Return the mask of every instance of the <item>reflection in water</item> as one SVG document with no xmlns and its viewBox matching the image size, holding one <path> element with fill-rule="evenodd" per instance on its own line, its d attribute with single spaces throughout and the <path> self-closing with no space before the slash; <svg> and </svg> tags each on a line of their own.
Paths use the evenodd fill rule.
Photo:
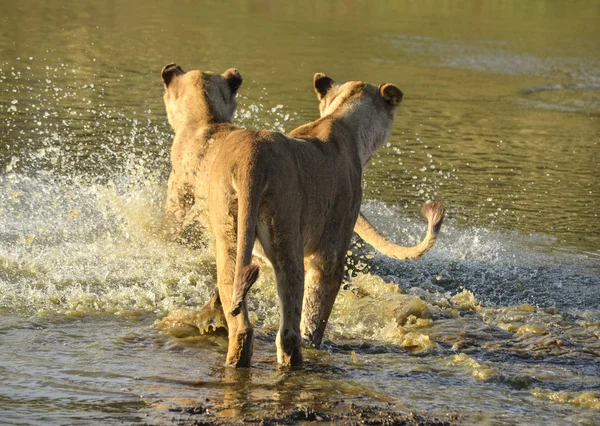
<svg viewBox="0 0 600 426">
<path fill-rule="evenodd" d="M 257 393 L 261 393 L 260 386 L 253 382 L 253 369 L 246 368 L 240 369 L 223 368 L 221 382 L 223 386 L 222 403 L 225 408 L 223 415 L 227 417 L 243 417 L 243 413 L 242 408 L 248 403 L 250 399 L 255 400 Z"/>
<path fill-rule="evenodd" d="M 4 13 L 0 33 L 0 400 L 5 422 L 71 423 L 88 421 L 169 423 L 236 416 L 268 416 L 291 409 L 297 421 L 353 412 L 348 404 L 440 416 L 456 414 L 467 424 L 596 424 L 598 413 L 600 319 L 598 119 L 600 111 L 598 29 L 599 3 L 591 1 L 418 2 L 374 3 L 345 0 L 330 2 L 182 2 L 166 5 L 155 1 L 95 4 L 84 1 L 30 3 L 0 1 Z M 310 85 L 313 72 L 324 71 L 341 81 L 356 78 L 397 84 L 407 95 L 387 145 L 372 161 L 364 177 L 365 213 L 384 234 L 405 245 L 415 244 L 425 228 L 417 211 L 425 199 L 444 199 L 449 215 L 434 251 L 417 262 L 397 262 L 356 248 L 351 280 L 338 298 L 323 350 L 306 350 L 306 366 L 294 371 L 276 367 L 274 345 L 278 314 L 273 274 L 266 267 L 248 300 L 257 335 L 253 369 L 235 370 L 222 368 L 227 343 L 223 334 L 205 333 L 221 324 L 217 316 L 198 317 L 196 310 L 209 300 L 214 286 L 214 257 L 210 243 L 194 248 L 164 242 L 160 230 L 172 135 L 164 113 L 159 69 L 173 60 L 187 67 L 222 70 L 235 65 L 245 75 L 236 121 L 244 127 L 289 130 L 318 116 L 317 105 Z"/>
</svg>

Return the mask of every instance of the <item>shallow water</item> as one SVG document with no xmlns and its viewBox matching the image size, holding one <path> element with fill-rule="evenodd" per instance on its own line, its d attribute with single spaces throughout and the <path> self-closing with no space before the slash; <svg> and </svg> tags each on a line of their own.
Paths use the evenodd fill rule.
<svg viewBox="0 0 600 426">
<path fill-rule="evenodd" d="M 91 2 L 0 2 L 0 320 L 0 422 L 37 424 L 145 422 L 166 423 L 200 418 L 168 409 L 202 405 L 219 417 L 267 414 L 299 405 L 312 405 L 326 412 L 338 401 L 371 404 L 443 418 L 456 414 L 464 424 L 597 424 L 600 413 L 600 174 L 599 170 L 600 64 L 600 7 L 593 1 L 474 2 L 437 1 L 378 5 L 359 1 L 315 2 L 178 2 L 95 3 Z M 258 334 L 253 369 L 238 371 L 222 368 L 227 342 L 219 333 L 177 338 L 152 324 L 180 307 L 199 308 L 209 297 L 215 281 L 212 249 L 194 249 L 162 241 L 160 227 L 172 137 L 162 105 L 161 67 L 174 60 L 186 68 L 223 70 L 235 65 L 244 77 L 236 122 L 246 127 L 288 130 L 317 117 L 317 102 L 310 86 L 313 72 L 323 71 L 337 79 L 365 79 L 375 83 L 394 82 L 406 93 L 388 144 L 365 172 L 365 214 L 390 238 L 406 245 L 417 242 L 425 229 L 418 213 L 422 201 L 441 198 L 449 210 L 437 245 L 423 260 L 400 263 L 375 254 L 368 272 L 358 273 L 339 295 L 322 351 L 306 350 L 307 366 L 297 372 L 277 369 L 274 339 L 277 323 L 273 276 L 266 268 L 249 299 Z M 184 328 L 187 333 L 199 334 L 192 324 Z"/>
</svg>

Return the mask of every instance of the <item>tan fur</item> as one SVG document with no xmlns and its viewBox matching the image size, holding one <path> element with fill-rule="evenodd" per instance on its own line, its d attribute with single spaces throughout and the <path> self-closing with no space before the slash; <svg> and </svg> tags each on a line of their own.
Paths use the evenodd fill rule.
<svg viewBox="0 0 600 426">
<path fill-rule="evenodd" d="M 220 74 L 198 71 L 183 72 L 177 65 L 168 65 L 162 72 L 166 90 L 164 98 L 169 120 L 176 133 L 172 153 L 173 170 L 170 177 L 165 218 L 168 234 L 176 239 L 191 217 L 204 217 L 208 212 L 216 244 L 219 295 L 225 311 L 229 334 L 228 365 L 246 366 L 251 360 L 253 330 L 249 321 L 245 295 L 259 273 L 251 263 L 254 244 L 269 259 L 275 270 L 280 303 L 280 329 L 277 337 L 278 361 L 283 364 L 301 364 L 300 335 L 315 346 L 319 345 L 343 276 L 343 263 L 360 207 L 361 195 L 360 181 L 362 169 L 372 155 L 388 138 L 396 107 L 403 94 L 393 85 L 374 86 L 364 82 L 350 82 L 339 85 L 321 74 L 315 75 L 315 88 L 320 100 L 321 119 L 298 128 L 287 136 L 273 132 L 244 130 L 229 124 L 235 108 L 235 95 L 242 79 L 236 69 Z M 362 218 L 365 240 L 377 247 L 379 234 L 365 226 Z M 431 229 L 434 218 L 428 217 Z"/>
<path fill-rule="evenodd" d="M 402 247 L 391 242 L 377 232 L 365 217 L 360 213 L 354 229 L 364 240 L 374 247 L 381 253 L 387 256 L 401 260 L 409 260 L 419 258 L 431 249 L 435 243 L 445 215 L 445 209 L 440 201 L 432 201 L 434 202 L 425 203 L 422 209 L 422 215 L 428 220 L 428 228 L 425 238 L 418 244 L 412 247 Z"/>
</svg>

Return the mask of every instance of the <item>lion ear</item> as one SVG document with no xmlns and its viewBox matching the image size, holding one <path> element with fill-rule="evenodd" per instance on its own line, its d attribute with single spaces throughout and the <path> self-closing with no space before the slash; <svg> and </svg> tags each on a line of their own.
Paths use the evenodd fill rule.
<svg viewBox="0 0 600 426">
<path fill-rule="evenodd" d="M 166 87 L 167 86 L 171 83 L 171 82 L 174 77 L 177 76 L 181 75 L 185 73 L 181 67 L 176 64 L 172 63 L 167 65 L 162 69 L 161 73 L 162 79 Z"/>
<path fill-rule="evenodd" d="M 322 73 L 315 73 L 313 80 L 314 88 L 318 96 L 318 99 L 321 100 L 327 93 L 335 83 L 331 78 Z"/>
<path fill-rule="evenodd" d="M 389 103 L 393 106 L 398 105 L 401 101 L 403 97 L 402 91 L 394 85 L 386 83 L 379 86 L 379 91 L 382 97 Z"/>
<path fill-rule="evenodd" d="M 238 70 L 234 68 L 230 68 L 225 71 L 222 75 L 226 80 L 229 86 L 231 91 L 235 94 L 238 90 L 242 83 L 242 77 Z"/>
</svg>

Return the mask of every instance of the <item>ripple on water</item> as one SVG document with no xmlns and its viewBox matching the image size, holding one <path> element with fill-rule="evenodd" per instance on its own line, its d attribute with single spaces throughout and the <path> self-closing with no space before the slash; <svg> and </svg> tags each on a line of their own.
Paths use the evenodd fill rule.
<svg viewBox="0 0 600 426">
<path fill-rule="evenodd" d="M 280 371 L 275 364 L 274 338 L 279 321 L 273 273 L 266 267 L 249 295 L 250 316 L 257 329 L 255 368 L 238 374 L 221 368 L 227 339 L 211 332 L 220 324 L 213 315 L 203 316 L 195 310 L 208 300 L 215 284 L 214 257 L 210 248 L 196 250 L 165 242 L 159 234 L 171 135 L 162 114 L 148 110 L 143 119 L 134 118 L 127 106 L 118 111 L 105 107 L 106 86 L 92 76 L 63 64 L 50 68 L 53 79 L 19 73 L 12 83 L 20 98 L 2 107 L 4 126 L 0 183 L 0 366 L 0 400 L 16 421 L 22 414 L 40 422 L 79 418 L 110 422 L 139 419 L 139 414 L 174 406 L 201 403 L 225 417 L 324 401 L 332 411 L 340 400 L 377 402 L 407 411 L 472 413 L 474 423 L 496 416 L 524 422 L 548 422 L 567 412 L 573 422 L 597 419 L 599 378 L 600 330 L 598 265 L 579 252 L 560 252 L 544 237 L 475 226 L 449 216 L 435 250 L 417 262 L 397 262 L 368 254 L 337 300 L 322 351 L 306 349 L 307 367 L 297 371 Z M 530 55 L 512 55 L 500 48 L 453 46 L 429 41 L 393 40 L 391 44 L 414 53 L 425 46 L 441 59 L 437 65 L 500 74 L 544 73 L 555 64 Z M 371 201 L 364 208 L 380 230 L 396 241 L 416 243 L 424 227 L 395 206 Z M 269 110 L 244 98 L 237 118 L 252 127 L 274 127 L 280 130 L 296 117 L 280 104 Z M 596 112 L 595 91 L 575 99 L 569 91 L 536 91 L 522 101 Z M 441 166 L 428 151 L 425 169 L 410 175 L 418 197 L 433 196 L 444 188 L 434 182 L 422 181 L 425 172 Z M 507 158 L 520 156 L 520 150 L 499 160 L 488 152 L 476 154 L 505 168 L 490 178 L 509 173 Z M 465 128 L 464 136 L 474 139 L 487 135 Z M 441 178 L 454 179 L 457 172 L 441 171 Z M 441 132 L 430 129 L 426 136 L 433 140 Z M 74 83 L 63 84 L 71 73 L 77 76 Z M 414 112 L 431 119 L 431 110 Z M 440 117 L 448 113 L 437 104 Z M 21 99 L 31 92 L 35 99 Z M 525 135 L 536 130 L 522 128 Z"/>
</svg>

